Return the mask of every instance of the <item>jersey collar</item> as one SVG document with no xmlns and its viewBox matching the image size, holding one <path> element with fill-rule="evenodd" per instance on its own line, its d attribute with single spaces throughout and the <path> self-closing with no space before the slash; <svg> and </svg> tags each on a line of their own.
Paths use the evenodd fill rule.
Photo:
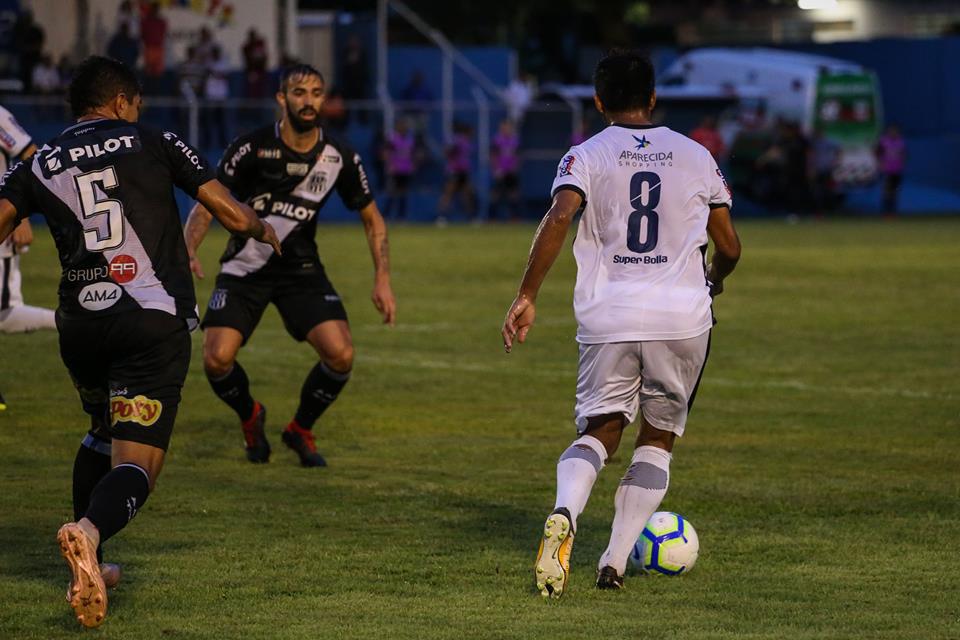
<svg viewBox="0 0 960 640">
<path fill-rule="evenodd" d="M 646 129 L 657 128 L 663 125 L 651 124 L 640 124 L 618 123 L 612 123 L 607 126 L 613 126 L 631 129 Z"/>
</svg>

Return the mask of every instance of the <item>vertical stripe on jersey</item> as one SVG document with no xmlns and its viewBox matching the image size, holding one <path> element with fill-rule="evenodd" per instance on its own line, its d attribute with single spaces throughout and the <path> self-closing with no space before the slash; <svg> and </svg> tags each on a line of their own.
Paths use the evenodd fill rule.
<svg viewBox="0 0 960 640">
<path fill-rule="evenodd" d="M 163 311 L 173 315 L 177 315 L 175 299 L 168 293 L 155 273 L 152 262 L 138 235 L 127 217 L 123 214 L 123 243 L 117 248 L 100 252 L 108 263 L 117 255 L 128 255 L 137 261 L 137 274 L 131 281 L 119 284 L 125 292 L 143 308 Z M 75 178 L 85 173 L 76 167 L 70 167 L 48 179 L 42 175 L 39 160 L 33 163 L 32 170 L 39 182 L 64 203 L 77 219 L 82 227 L 86 229 L 79 195 L 75 186 Z"/>
<path fill-rule="evenodd" d="M 336 183 L 343 166 L 342 158 L 337 162 L 323 162 L 324 155 L 341 157 L 339 151 L 329 145 L 325 145 L 318 154 L 314 163 L 302 181 L 290 192 L 291 196 L 320 204 L 328 196 Z M 249 238 L 241 250 L 222 265 L 221 273 L 240 277 L 248 275 L 264 267 L 274 253 L 271 246 Z M 274 214 L 269 213 L 263 219 L 274 227 L 280 243 L 302 223 L 300 221 Z M 323 174 L 323 188 L 316 191 L 309 189 L 310 183 L 315 180 L 314 174 Z M 331 167 L 326 171 L 322 171 L 326 167 Z"/>
</svg>

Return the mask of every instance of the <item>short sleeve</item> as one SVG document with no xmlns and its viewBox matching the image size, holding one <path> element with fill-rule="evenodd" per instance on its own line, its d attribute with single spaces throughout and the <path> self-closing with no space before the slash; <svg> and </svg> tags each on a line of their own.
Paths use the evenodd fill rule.
<svg viewBox="0 0 960 640">
<path fill-rule="evenodd" d="M 0 177 L 0 199 L 6 199 L 15 207 L 17 214 L 16 223 L 27 217 L 36 209 L 32 186 L 33 176 L 29 162 L 20 161 L 13 166 Z"/>
<path fill-rule="evenodd" d="M 171 170 L 171 174 L 175 185 L 194 199 L 200 187 L 207 182 L 216 178 L 216 174 L 203 156 L 194 148 L 182 140 L 174 133 L 167 131 L 162 134 L 163 157 Z"/>
<path fill-rule="evenodd" d="M 0 106 L 0 147 L 7 156 L 11 158 L 16 158 L 30 145 L 32 141 L 30 136 L 19 124 L 10 112 Z"/>
<path fill-rule="evenodd" d="M 714 158 L 707 152 L 708 161 L 707 165 L 709 174 L 707 178 L 708 192 L 708 203 L 711 208 L 723 206 L 732 207 L 732 193 L 725 179 Z"/>
<path fill-rule="evenodd" d="M 589 180 L 583 150 L 578 146 L 573 146 L 561 160 L 558 166 L 557 174 L 551 189 L 551 197 L 561 190 L 566 189 L 574 191 L 580 195 L 586 204 L 589 194 Z"/>
<path fill-rule="evenodd" d="M 255 156 L 253 152 L 253 142 L 248 138 L 241 137 L 233 140 L 224 152 L 219 163 L 217 171 L 217 178 L 237 196 L 244 200 L 249 194 L 247 189 L 251 183 L 251 178 L 255 171 Z"/>
<path fill-rule="evenodd" d="M 336 188 L 346 208 L 356 211 L 362 209 L 373 201 L 373 197 L 367 175 L 361 161 L 359 154 L 347 148 L 342 148 L 341 153 L 344 164 L 336 183 Z"/>
</svg>

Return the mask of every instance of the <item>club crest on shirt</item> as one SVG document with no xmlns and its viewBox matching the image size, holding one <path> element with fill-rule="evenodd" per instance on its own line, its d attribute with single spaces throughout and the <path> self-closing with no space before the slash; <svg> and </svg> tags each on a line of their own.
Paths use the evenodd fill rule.
<svg viewBox="0 0 960 640">
<path fill-rule="evenodd" d="M 573 167 L 576 161 L 576 157 L 570 153 L 562 159 L 558 171 L 558 177 L 561 177 L 571 175 Z"/>
<path fill-rule="evenodd" d="M 226 289 L 218 288 L 212 291 L 208 306 L 211 310 L 221 310 L 226 306 L 228 292 Z"/>
<path fill-rule="evenodd" d="M 314 172 L 308 177 L 306 187 L 311 193 L 320 194 L 325 191 L 327 177 L 325 173 Z"/>
</svg>

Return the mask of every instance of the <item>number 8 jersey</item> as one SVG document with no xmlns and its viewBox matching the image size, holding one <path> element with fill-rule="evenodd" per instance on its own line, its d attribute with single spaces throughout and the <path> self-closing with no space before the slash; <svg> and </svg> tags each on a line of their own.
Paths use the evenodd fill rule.
<svg viewBox="0 0 960 640">
<path fill-rule="evenodd" d="M 731 194 L 714 159 L 703 146 L 665 126 L 613 124 L 568 152 L 561 161 L 551 194 L 567 188 L 579 193 L 585 202 L 573 248 L 578 270 L 573 303 L 578 324 L 577 341 L 584 344 L 683 339 L 700 335 L 712 327 L 711 300 L 705 274 L 705 259 L 708 241 L 706 229 L 710 208 L 732 205 Z"/>
<path fill-rule="evenodd" d="M 200 186 L 216 177 L 206 161 L 173 133 L 156 131 L 135 123 L 106 119 L 86 121 L 73 125 L 39 149 L 30 161 L 19 163 L 4 174 L 0 188 L 0 198 L 8 199 L 16 208 L 18 220 L 38 211 L 44 215 L 56 243 L 62 267 L 59 311 L 65 317 L 99 315 L 142 309 L 161 310 L 195 324 L 197 316 L 195 295 L 173 187 L 178 187 L 194 198 Z"/>
</svg>

